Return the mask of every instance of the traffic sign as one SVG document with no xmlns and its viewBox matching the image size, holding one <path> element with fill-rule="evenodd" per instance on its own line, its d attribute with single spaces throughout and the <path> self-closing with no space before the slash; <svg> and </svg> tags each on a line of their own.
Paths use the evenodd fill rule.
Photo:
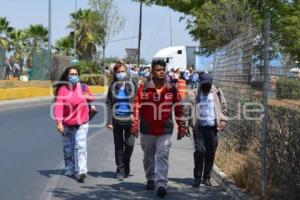
<svg viewBox="0 0 300 200">
<path fill-rule="evenodd" d="M 138 51 L 140 50 L 133 48 L 126 48 L 126 52 L 128 56 L 129 60 L 130 63 L 134 63 L 136 58 L 138 54 Z"/>
</svg>

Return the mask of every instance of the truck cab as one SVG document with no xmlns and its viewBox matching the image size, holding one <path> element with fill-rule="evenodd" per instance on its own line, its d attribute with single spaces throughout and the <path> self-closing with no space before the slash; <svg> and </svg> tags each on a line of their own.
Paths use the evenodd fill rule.
<svg viewBox="0 0 300 200">
<path fill-rule="evenodd" d="M 167 64 L 167 70 L 169 71 L 173 68 L 179 68 L 179 72 L 180 70 L 182 72 L 186 70 L 187 66 L 195 66 L 195 59 L 196 55 L 195 53 L 196 47 L 180 46 L 175 46 L 173 47 L 168 47 L 161 49 L 155 54 L 153 58 L 156 59 L 164 59 Z"/>
</svg>

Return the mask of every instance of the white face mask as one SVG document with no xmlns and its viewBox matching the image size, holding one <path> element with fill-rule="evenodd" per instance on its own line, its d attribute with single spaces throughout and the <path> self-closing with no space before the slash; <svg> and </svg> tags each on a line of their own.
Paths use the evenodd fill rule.
<svg viewBox="0 0 300 200">
<path fill-rule="evenodd" d="M 118 81 L 124 81 L 126 77 L 126 72 L 118 72 L 120 73 L 116 73 L 116 77 Z"/>
</svg>

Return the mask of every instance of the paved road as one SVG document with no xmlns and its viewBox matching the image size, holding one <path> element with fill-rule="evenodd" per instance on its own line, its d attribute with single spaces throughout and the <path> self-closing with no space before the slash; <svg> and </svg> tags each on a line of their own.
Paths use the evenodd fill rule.
<svg viewBox="0 0 300 200">
<path fill-rule="evenodd" d="M 113 146 L 113 140 L 111 132 L 103 128 L 91 128 L 88 141 L 88 159 L 89 171 L 87 181 L 81 185 L 73 179 L 63 176 L 62 144 L 60 135 L 56 133 L 55 123 L 50 117 L 50 101 L 46 99 L 42 101 L 34 101 L 26 103 L 14 103 L 4 104 L 0 102 L 0 120 L 1 128 L 0 137 L 0 200 L 7 200 L 23 199 L 34 200 L 47 200 L 66 199 L 70 200 L 97 199 L 155 199 L 155 193 L 144 190 L 145 179 L 142 164 L 142 152 L 137 139 L 132 161 L 132 175 L 126 181 L 120 182 L 113 178 L 115 169 Z M 167 199 L 225 199 L 230 199 L 229 195 L 218 186 L 208 188 L 203 186 L 199 189 L 192 188 L 192 172 L 193 162 L 192 155 L 193 147 L 191 141 L 187 138 L 179 142 L 174 138 L 171 152 L 170 163 L 170 172 L 169 193 Z M 101 109 L 97 117 L 90 123 L 103 122 L 103 110 Z"/>
</svg>

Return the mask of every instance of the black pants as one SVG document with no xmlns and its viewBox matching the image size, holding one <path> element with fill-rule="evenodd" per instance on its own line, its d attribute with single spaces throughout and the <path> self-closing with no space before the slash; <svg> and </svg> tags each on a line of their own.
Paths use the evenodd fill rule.
<svg viewBox="0 0 300 200">
<path fill-rule="evenodd" d="M 203 127 L 199 126 L 194 132 L 195 151 L 194 154 L 194 177 L 197 178 L 201 179 L 203 177 L 203 179 L 210 179 L 214 163 L 215 155 L 217 149 L 218 143 L 217 128 L 215 127 Z M 204 173 L 203 170 L 203 166 L 204 168 Z M 202 175 L 203 172 L 203 176 Z"/>
<path fill-rule="evenodd" d="M 5 72 L 4 80 L 5 78 L 5 80 L 9 80 L 10 72 Z"/>
<path fill-rule="evenodd" d="M 118 121 L 114 121 L 113 131 L 114 135 L 115 155 L 115 159 L 117 167 L 117 172 L 123 173 L 130 169 L 130 162 L 131 156 L 134 148 L 135 136 L 130 133 L 131 123 L 132 122 L 124 123 L 119 123 Z"/>
</svg>

